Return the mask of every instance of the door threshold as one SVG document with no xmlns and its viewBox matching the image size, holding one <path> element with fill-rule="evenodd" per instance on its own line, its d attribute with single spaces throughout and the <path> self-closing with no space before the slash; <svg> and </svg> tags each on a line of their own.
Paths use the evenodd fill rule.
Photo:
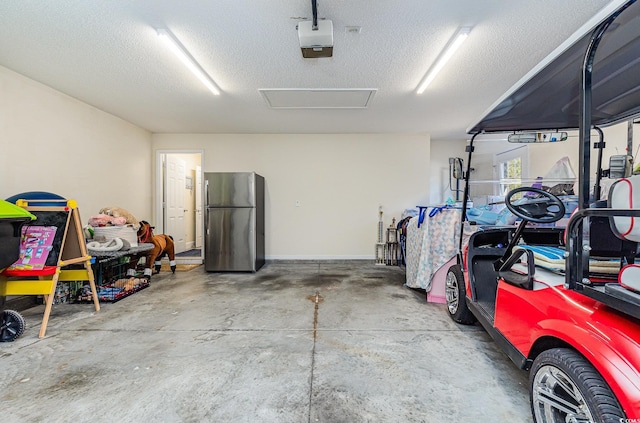
<svg viewBox="0 0 640 423">
<path fill-rule="evenodd" d="M 177 264 L 202 264 L 204 260 L 200 257 L 176 257 L 175 260 Z"/>
</svg>

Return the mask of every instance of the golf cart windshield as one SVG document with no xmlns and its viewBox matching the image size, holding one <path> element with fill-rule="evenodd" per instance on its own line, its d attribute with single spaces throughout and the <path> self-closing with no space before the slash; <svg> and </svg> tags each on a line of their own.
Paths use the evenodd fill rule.
<svg viewBox="0 0 640 423">
<path fill-rule="evenodd" d="M 569 214 L 575 209 L 578 203 L 576 192 L 577 175 L 574 163 L 579 162 L 576 155 L 578 139 L 576 134 L 565 138 L 561 145 L 551 142 L 529 142 L 529 134 L 520 136 L 522 143 L 514 143 L 513 136 L 510 141 L 506 135 L 480 138 L 475 141 L 472 159 L 472 167 L 469 172 L 467 219 L 479 225 L 493 225 L 502 226 L 515 224 L 518 219 L 506 208 L 505 199 L 508 193 L 514 189 L 528 186 L 552 192 L 566 202 L 567 218 L 552 224 L 538 224 L 538 226 L 566 226 Z M 516 200 L 527 194 L 523 192 L 517 195 Z"/>
</svg>

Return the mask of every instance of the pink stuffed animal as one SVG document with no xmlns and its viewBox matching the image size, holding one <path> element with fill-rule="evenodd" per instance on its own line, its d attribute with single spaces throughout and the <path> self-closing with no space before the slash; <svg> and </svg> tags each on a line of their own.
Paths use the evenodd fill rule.
<svg viewBox="0 0 640 423">
<path fill-rule="evenodd" d="M 104 214 L 110 216 L 114 218 L 124 218 L 126 224 L 131 224 L 136 231 L 139 227 L 139 222 L 137 218 L 131 213 L 127 210 L 120 207 L 112 206 L 110 207 L 105 207 L 99 210 L 98 214 Z"/>
<path fill-rule="evenodd" d="M 115 217 L 109 216 L 105 214 L 99 214 L 88 219 L 88 224 L 93 227 L 118 226 L 122 226 L 127 223 L 125 217 Z"/>
</svg>

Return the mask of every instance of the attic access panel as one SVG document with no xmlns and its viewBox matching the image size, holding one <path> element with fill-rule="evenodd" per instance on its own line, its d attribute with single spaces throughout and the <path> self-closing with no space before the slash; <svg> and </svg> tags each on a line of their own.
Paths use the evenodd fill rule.
<svg viewBox="0 0 640 423">
<path fill-rule="evenodd" d="M 574 129 L 579 127 L 579 99 L 582 64 L 591 33 L 589 31 L 519 87 L 498 102 L 483 119 L 468 130 L 469 133 L 553 129 Z M 592 100 L 592 124 L 598 126 L 607 126 L 630 118 L 640 113 L 640 2 L 636 2 L 628 7 L 613 23 L 605 33 L 597 50 L 594 62 Z"/>
<path fill-rule="evenodd" d="M 378 89 L 258 89 L 265 99 L 268 105 L 272 108 L 294 109 L 299 108 L 303 109 L 308 108 L 314 109 L 318 108 L 322 109 L 367 108 L 371 103 L 375 94 Z"/>
</svg>

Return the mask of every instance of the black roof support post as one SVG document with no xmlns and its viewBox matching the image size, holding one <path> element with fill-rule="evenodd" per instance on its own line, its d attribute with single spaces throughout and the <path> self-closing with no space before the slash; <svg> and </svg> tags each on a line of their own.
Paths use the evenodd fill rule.
<svg viewBox="0 0 640 423">
<path fill-rule="evenodd" d="M 597 49 L 604 34 L 614 20 L 628 7 L 636 1 L 630 0 L 597 26 L 593 31 L 585 53 L 581 71 L 579 114 L 579 164 L 581 177 L 579 184 L 579 210 L 589 209 L 590 179 L 590 157 L 591 139 L 590 135 L 592 123 L 592 82 L 593 66 Z M 569 242 L 569 258 L 572 264 L 567 266 L 567 276 L 566 281 L 570 289 L 575 289 L 577 284 L 582 284 L 584 275 L 588 273 L 588 253 L 584 255 L 583 236 L 583 230 L 578 230 L 575 238 Z"/>
<path fill-rule="evenodd" d="M 469 191 L 469 181 L 471 173 L 471 163 L 472 155 L 474 148 L 473 144 L 476 137 L 477 137 L 478 133 L 474 133 L 472 137 L 468 146 L 466 150 L 468 153 L 467 167 L 466 171 L 464 175 L 465 180 L 465 184 L 462 207 L 460 228 L 459 245 L 458 251 L 459 259 L 461 265 L 463 264 L 462 259 L 462 253 L 464 233 L 464 223 L 466 219 L 466 214 L 468 201 Z"/>
</svg>

